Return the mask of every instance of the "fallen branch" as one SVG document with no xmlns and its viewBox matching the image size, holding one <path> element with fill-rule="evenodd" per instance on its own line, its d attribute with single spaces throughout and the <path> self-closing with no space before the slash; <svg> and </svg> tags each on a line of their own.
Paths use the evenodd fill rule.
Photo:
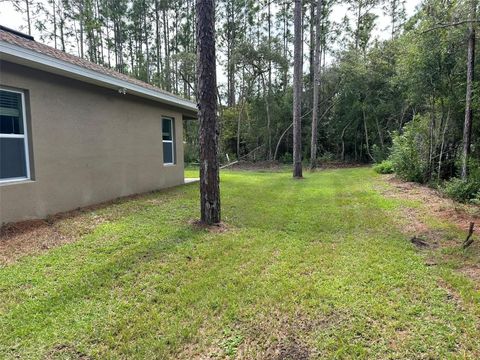
<svg viewBox="0 0 480 360">
<path fill-rule="evenodd" d="M 414 236 L 411 238 L 411 242 L 418 247 L 424 247 L 422 248 L 430 247 L 430 244 L 422 239 L 416 236 Z"/>
<path fill-rule="evenodd" d="M 474 227 L 475 223 L 470 221 L 469 232 L 467 236 L 467 237 L 463 243 L 462 247 L 465 249 L 469 247 L 473 242 L 473 240 L 472 236 L 474 231 Z"/>
<path fill-rule="evenodd" d="M 233 162 L 225 164 L 226 165 L 220 166 L 220 169 L 223 169 L 231 166 L 239 162 L 240 161 L 233 161 Z"/>
<path fill-rule="evenodd" d="M 223 169 L 231 166 L 237 163 L 244 158 L 249 156 L 249 155 L 253 153 L 265 145 L 263 144 L 254 149 L 248 153 L 242 156 L 237 160 L 226 164 L 220 167 L 220 169 Z"/>
</svg>

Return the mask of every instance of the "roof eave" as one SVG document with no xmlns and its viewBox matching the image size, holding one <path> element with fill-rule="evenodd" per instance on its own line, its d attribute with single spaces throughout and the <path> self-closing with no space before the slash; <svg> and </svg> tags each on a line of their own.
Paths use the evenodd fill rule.
<svg viewBox="0 0 480 360">
<path fill-rule="evenodd" d="M 0 59 L 35 68 L 52 73 L 75 79 L 100 86 L 116 90 L 125 88 L 127 93 L 141 97 L 146 98 L 193 112 L 197 111 L 196 105 L 192 102 L 185 99 L 181 99 L 174 96 L 153 90 L 119 79 L 58 59 L 52 57 L 23 47 L 8 43 L 4 41 L 0 41 Z"/>
</svg>

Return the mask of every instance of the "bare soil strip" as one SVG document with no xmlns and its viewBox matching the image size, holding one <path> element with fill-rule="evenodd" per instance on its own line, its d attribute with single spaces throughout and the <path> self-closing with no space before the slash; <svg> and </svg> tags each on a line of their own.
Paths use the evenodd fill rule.
<svg viewBox="0 0 480 360">
<path fill-rule="evenodd" d="M 459 203 L 443 196 L 437 190 L 415 183 L 402 181 L 391 175 L 382 177 L 387 186 L 379 190 L 386 196 L 419 204 L 419 206 L 402 206 L 402 214 L 405 226 L 403 228 L 404 233 L 412 239 L 412 243 L 427 242 L 427 247 L 432 253 L 426 264 L 431 266 L 441 262 L 454 261 L 457 265 L 459 271 L 476 282 L 480 288 L 480 206 Z M 468 233 L 471 221 L 475 223 L 475 229 L 472 245 L 465 251 L 461 250 L 464 241 Z M 417 247 L 426 248 L 421 246 Z"/>
</svg>

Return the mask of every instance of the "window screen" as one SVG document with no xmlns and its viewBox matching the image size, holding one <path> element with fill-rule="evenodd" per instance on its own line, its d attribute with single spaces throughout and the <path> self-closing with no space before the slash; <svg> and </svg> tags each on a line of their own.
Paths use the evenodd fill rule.
<svg viewBox="0 0 480 360">
<path fill-rule="evenodd" d="M 27 141 L 25 127 L 25 120 L 23 104 L 23 93 L 15 91 L 0 89 L 0 182 L 19 179 L 24 179 L 29 177 L 29 171 Z"/>
<path fill-rule="evenodd" d="M 164 164 L 174 164 L 174 159 L 175 155 L 174 150 L 174 126 L 173 119 L 169 118 L 162 118 L 162 128 L 163 150 L 163 160 Z"/>
</svg>

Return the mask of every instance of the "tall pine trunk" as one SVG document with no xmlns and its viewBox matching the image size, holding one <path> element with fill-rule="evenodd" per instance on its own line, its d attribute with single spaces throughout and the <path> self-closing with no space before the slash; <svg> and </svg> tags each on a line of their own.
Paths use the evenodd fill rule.
<svg viewBox="0 0 480 360">
<path fill-rule="evenodd" d="M 170 55 L 169 48 L 170 50 L 169 35 L 168 17 L 167 14 L 168 9 L 164 8 L 162 11 L 163 20 L 163 24 L 164 30 L 163 29 L 164 41 L 164 48 L 165 70 L 164 72 L 165 88 L 167 91 L 171 91 L 171 82 Z"/>
<path fill-rule="evenodd" d="M 474 76 L 475 48 L 475 39 L 476 41 L 475 30 L 476 11 L 477 1 L 475 0 L 471 0 L 471 9 L 470 18 L 472 22 L 470 23 L 469 28 L 467 62 L 467 74 L 466 95 L 465 116 L 463 136 L 462 166 L 461 171 L 461 178 L 466 180 L 468 176 L 468 158 L 470 153 L 472 126 L 472 119 L 473 115 L 472 106 L 473 86 Z"/>
<path fill-rule="evenodd" d="M 218 148 L 217 98 L 216 69 L 215 44 L 215 0 L 196 0 L 197 68 L 197 95 L 198 113 L 200 124 L 199 136 L 200 150 L 200 189 L 201 221 L 208 225 L 219 223 L 221 218 L 220 203 Z"/>
<path fill-rule="evenodd" d="M 31 29 L 31 19 L 30 4 L 30 0 L 25 0 L 26 8 L 27 23 L 28 29 L 28 35 L 32 36 Z"/>
<path fill-rule="evenodd" d="M 301 139 L 301 104 L 302 82 L 302 76 L 303 54 L 302 47 L 303 43 L 302 24 L 302 4 L 301 0 L 295 0 L 294 15 L 294 63 L 293 86 L 293 168 L 293 178 L 302 178 L 302 156 L 301 152 L 302 148 Z"/>
<path fill-rule="evenodd" d="M 321 21 L 323 9 L 323 0 L 317 0 L 316 8 L 315 27 L 315 36 L 314 71 L 312 113 L 311 136 L 311 143 L 310 166 L 311 170 L 315 168 L 317 164 L 318 124 L 319 105 L 321 66 L 320 58 L 321 54 Z"/>
</svg>

